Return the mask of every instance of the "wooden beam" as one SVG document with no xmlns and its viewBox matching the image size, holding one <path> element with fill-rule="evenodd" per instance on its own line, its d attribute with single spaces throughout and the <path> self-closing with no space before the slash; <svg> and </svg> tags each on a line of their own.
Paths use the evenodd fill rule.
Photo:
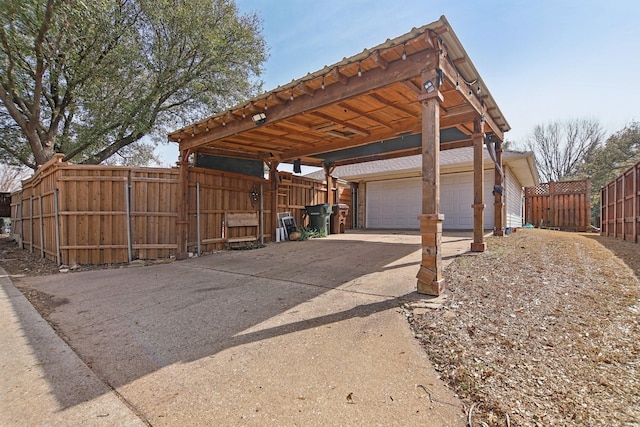
<svg viewBox="0 0 640 427">
<path fill-rule="evenodd" d="M 392 127 L 388 124 L 384 122 L 374 118 L 370 116 L 370 113 L 366 112 L 365 111 L 349 105 L 343 102 L 344 103 L 339 103 L 338 106 L 345 109 L 350 110 L 361 116 L 378 124 L 384 127 L 391 129 Z"/>
<path fill-rule="evenodd" d="M 421 95 L 422 91 L 420 87 L 417 86 L 410 80 L 406 81 L 404 81 L 403 84 L 406 87 L 416 95 L 418 96 Z"/>
<path fill-rule="evenodd" d="M 466 123 L 472 123 L 473 121 L 479 115 L 475 111 L 466 113 L 454 116 L 445 116 L 440 118 L 440 126 L 443 128 L 455 127 L 458 125 Z"/>
<path fill-rule="evenodd" d="M 454 60 L 453 61 L 454 65 L 456 66 L 460 65 L 465 64 L 469 61 L 468 60 L 466 57 L 461 57 Z"/>
<path fill-rule="evenodd" d="M 487 125 L 492 131 L 501 141 L 504 140 L 504 134 L 501 129 L 489 114 L 486 114 L 486 108 L 481 100 L 480 101 L 472 89 L 471 94 L 466 89 L 465 85 L 459 85 L 457 90 L 466 102 L 473 107 L 473 108 L 479 116 L 483 116 Z M 461 75 L 456 68 L 448 61 L 440 61 L 440 66 L 444 74 L 454 86 L 458 75 Z"/>
<path fill-rule="evenodd" d="M 494 236 L 504 236 L 504 205 L 503 201 L 506 195 L 506 176 L 502 160 L 502 145 L 501 141 L 496 139 L 495 143 L 496 159 L 496 164 L 494 167 L 494 186 L 502 186 L 502 194 L 494 190 Z"/>
<path fill-rule="evenodd" d="M 349 85 L 332 85 L 326 86 L 325 90 L 317 91 L 313 97 L 303 97 L 284 105 L 276 105 L 265 111 L 267 117 L 265 126 L 300 114 L 319 109 L 326 106 L 344 101 L 357 96 L 372 92 L 380 88 L 413 78 L 419 75 L 424 66 L 424 55 L 415 55 L 407 59 L 391 62 L 386 70 L 379 68 L 368 70 L 365 77 L 348 80 Z M 249 117 L 243 120 L 236 121 L 222 128 L 217 128 L 208 133 L 203 133 L 191 138 L 185 134 L 180 143 L 181 149 L 195 148 L 225 137 L 252 129 L 256 126 Z"/>
<path fill-rule="evenodd" d="M 381 96 L 375 93 L 373 93 L 368 96 L 385 105 L 402 112 L 412 117 L 419 117 L 419 115 L 415 112 L 401 104 L 395 104 L 390 102 Z"/>
<path fill-rule="evenodd" d="M 349 79 L 348 77 L 340 73 L 339 67 L 335 67 L 331 70 L 330 74 L 333 78 L 345 85 L 348 83 Z"/>
<path fill-rule="evenodd" d="M 372 56 L 372 57 L 374 61 L 380 68 L 385 69 L 388 67 L 388 61 L 383 58 L 379 50 L 376 50 Z"/>
<path fill-rule="evenodd" d="M 279 162 L 274 160 L 266 163 L 269 168 L 269 178 L 271 186 L 271 219 L 272 231 L 272 241 L 274 242 L 277 240 L 276 237 L 277 228 L 279 227 L 277 216 L 278 210 L 278 197 L 279 181 L 279 177 L 277 169 Z"/>
<path fill-rule="evenodd" d="M 336 118 L 327 114 L 322 113 L 318 111 L 316 111 L 310 114 L 314 114 L 313 115 L 338 124 L 344 127 L 352 132 L 361 136 L 370 136 L 370 132 L 364 129 L 357 126 L 351 124 L 347 122 Z"/>
<path fill-rule="evenodd" d="M 472 136 L 474 149 L 474 160 L 473 183 L 474 189 L 473 214 L 474 218 L 473 241 L 471 244 L 471 252 L 484 252 L 486 248 L 484 241 L 484 177 L 483 158 L 484 136 L 483 123 L 479 117 L 474 122 L 474 132 Z"/>
<path fill-rule="evenodd" d="M 444 114 L 442 115 L 448 117 L 446 118 L 461 116 L 466 116 L 469 114 L 476 114 L 475 109 L 471 106 L 467 104 L 463 104 L 461 105 L 456 105 L 456 106 L 444 109 Z"/>
<path fill-rule="evenodd" d="M 442 274 L 442 260 L 441 247 L 442 225 L 445 216 L 440 213 L 440 172 L 439 159 L 440 137 L 440 104 L 443 100 L 442 95 L 436 90 L 430 94 L 424 94 L 420 96 L 422 107 L 421 131 L 422 135 L 422 213 L 419 217 L 422 242 L 422 259 L 420 268 L 417 275 L 417 292 L 430 295 L 440 295 L 444 290 L 445 283 Z M 435 68 L 422 74 L 422 82 L 435 78 Z"/>
<path fill-rule="evenodd" d="M 334 130 L 332 130 L 325 132 L 327 135 L 339 138 L 346 140 L 350 140 L 351 138 L 339 132 Z"/>
<path fill-rule="evenodd" d="M 267 98 L 265 102 L 265 105 L 275 106 L 276 105 L 280 105 L 284 103 L 285 99 L 282 98 L 275 93 L 271 93 Z"/>
<path fill-rule="evenodd" d="M 467 139 L 463 140 L 446 142 L 441 142 L 440 145 L 440 151 L 443 151 L 453 149 L 469 147 L 473 146 L 473 140 L 471 139 Z"/>
<path fill-rule="evenodd" d="M 313 96 L 315 92 L 315 91 L 306 84 L 303 81 L 296 86 L 298 90 L 304 94 L 311 96 Z"/>
<path fill-rule="evenodd" d="M 323 167 L 327 184 L 327 189 L 326 187 L 327 195 L 327 203 L 332 205 L 336 204 L 335 198 L 335 194 L 333 192 L 334 179 L 332 174 L 335 169 L 335 164 L 324 164 Z"/>
<path fill-rule="evenodd" d="M 370 144 L 370 143 L 394 138 L 400 134 L 405 132 L 412 133 L 420 133 L 420 128 L 418 123 L 415 128 L 408 129 L 403 127 L 389 130 L 381 133 L 376 133 L 376 138 L 373 142 L 370 137 L 355 137 L 350 139 L 349 144 L 345 144 L 345 141 L 330 142 L 326 143 L 322 142 L 313 146 L 298 148 L 282 152 L 282 157 L 284 161 L 301 157 L 316 155 L 342 149 L 355 147 Z"/>
<path fill-rule="evenodd" d="M 256 160 L 260 160 L 264 158 L 264 153 L 260 154 L 255 153 L 255 154 L 245 151 L 224 149 L 215 147 L 200 147 L 195 154 L 201 153 L 206 155 L 210 155 L 227 157 L 247 159 Z"/>
<path fill-rule="evenodd" d="M 188 218 L 189 188 L 189 157 L 191 154 L 190 150 L 180 150 L 181 155 L 179 160 L 178 193 L 178 216 L 176 222 L 177 227 L 178 241 L 176 259 L 180 260 L 188 258 L 188 230 L 189 222 Z"/>
<path fill-rule="evenodd" d="M 400 150 L 387 153 L 358 157 L 337 161 L 334 164 L 337 166 L 342 166 L 373 161 L 390 159 L 415 155 L 421 154 L 422 150 L 421 148 L 411 148 L 413 149 Z"/>
</svg>

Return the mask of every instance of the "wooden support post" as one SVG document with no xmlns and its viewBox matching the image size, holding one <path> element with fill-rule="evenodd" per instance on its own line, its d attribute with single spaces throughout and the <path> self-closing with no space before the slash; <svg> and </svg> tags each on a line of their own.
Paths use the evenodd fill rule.
<svg viewBox="0 0 640 427">
<path fill-rule="evenodd" d="M 506 195 L 506 175 L 504 172 L 504 168 L 502 160 L 502 142 L 497 138 L 495 143 L 496 163 L 494 170 L 494 185 L 502 187 L 502 194 L 494 190 L 494 236 L 503 236 L 505 224 L 504 223 L 504 198 Z"/>
<path fill-rule="evenodd" d="M 269 169 L 269 178 L 271 185 L 271 213 L 272 235 L 272 241 L 274 242 L 277 240 L 276 235 L 278 227 L 279 227 L 277 214 L 278 212 L 278 201 L 279 181 L 279 177 L 277 169 L 279 162 L 274 160 L 267 162 Z"/>
<path fill-rule="evenodd" d="M 188 185 L 189 163 L 190 150 L 181 150 L 181 155 L 178 163 L 179 167 L 178 190 L 178 215 L 176 223 L 177 223 L 178 241 L 176 259 L 180 260 L 188 258 L 188 250 L 187 246 L 188 236 L 188 228 L 189 224 L 188 217 L 188 205 L 189 201 L 188 192 Z"/>
<path fill-rule="evenodd" d="M 440 213 L 440 170 L 439 166 L 440 136 L 440 104 L 443 100 L 442 94 L 437 89 L 432 92 L 420 95 L 419 99 L 422 104 L 422 213 L 419 217 L 422 240 L 422 261 L 417 277 L 417 293 L 439 296 L 444 290 L 445 284 L 442 274 L 442 258 L 441 247 L 442 225 L 445 216 Z M 423 74 L 423 84 L 429 80 L 434 84 L 437 80 L 435 70 Z"/>
<path fill-rule="evenodd" d="M 358 228 L 367 228 L 366 217 L 366 206 L 367 190 L 367 186 L 365 181 L 361 181 L 358 183 L 357 202 L 357 224 Z"/>
<path fill-rule="evenodd" d="M 471 252 L 484 252 L 486 248 L 484 241 L 484 198 L 483 143 L 484 142 L 483 123 L 479 117 L 474 120 L 474 132 L 472 136 L 474 151 L 474 171 L 473 175 L 474 195 L 474 202 L 472 206 L 474 218 L 473 241 L 471 244 Z"/>
<path fill-rule="evenodd" d="M 336 204 L 336 197 L 333 191 L 334 181 L 332 174 L 335 169 L 335 166 L 330 164 L 324 164 L 323 167 L 327 184 L 327 203 L 332 205 Z"/>
</svg>

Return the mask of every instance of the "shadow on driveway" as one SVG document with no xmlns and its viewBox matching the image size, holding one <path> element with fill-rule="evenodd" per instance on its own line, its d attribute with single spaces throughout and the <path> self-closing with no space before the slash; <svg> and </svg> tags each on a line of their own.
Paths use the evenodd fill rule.
<svg viewBox="0 0 640 427">
<path fill-rule="evenodd" d="M 370 234 L 295 242 L 272 244 L 263 249 L 248 251 L 225 251 L 208 256 L 170 264 L 149 267 L 103 270 L 23 279 L 27 285 L 67 303 L 59 306 L 51 316 L 60 333 L 94 372 L 116 389 L 172 364 L 185 363 L 212 356 L 226 349 L 357 317 L 365 317 L 399 305 L 402 298 L 418 298 L 414 292 L 416 267 L 419 263 L 420 235 L 389 236 Z M 97 396 L 76 396 L 77 403 L 68 398 L 74 395 L 61 384 L 55 384 L 59 401 L 70 406 Z M 343 303 L 328 307 L 317 301 L 324 293 L 338 288 L 344 295 Z M 47 351 L 35 345 L 34 351 Z"/>
</svg>

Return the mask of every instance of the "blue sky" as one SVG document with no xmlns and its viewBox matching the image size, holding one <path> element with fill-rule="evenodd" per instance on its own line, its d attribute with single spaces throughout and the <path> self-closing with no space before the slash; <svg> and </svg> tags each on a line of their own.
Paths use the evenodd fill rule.
<svg viewBox="0 0 640 427">
<path fill-rule="evenodd" d="M 262 77 L 266 91 L 332 64 L 418 27 L 432 22 L 445 15 L 513 129 L 505 135 L 507 139 L 523 146 L 536 124 L 580 118 L 597 119 L 608 134 L 621 129 L 632 120 L 640 120 L 640 1 L 546 0 L 487 0 L 482 2 L 453 0 L 327 0 L 320 2 L 308 0 L 235 0 L 241 12 L 255 12 L 262 17 L 269 54 Z M 177 144 L 161 147 L 163 163 L 172 165 L 177 157 Z"/>
</svg>

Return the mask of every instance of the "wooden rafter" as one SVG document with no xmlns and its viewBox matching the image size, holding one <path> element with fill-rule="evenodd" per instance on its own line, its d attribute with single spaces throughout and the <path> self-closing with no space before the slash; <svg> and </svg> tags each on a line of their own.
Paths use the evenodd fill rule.
<svg viewBox="0 0 640 427">
<path fill-rule="evenodd" d="M 390 64 L 386 71 L 378 68 L 368 71 L 366 80 L 362 78 L 348 79 L 351 84 L 327 86 L 325 90 L 317 91 L 313 97 L 302 97 L 284 105 L 277 105 L 270 107 L 265 112 L 267 116 L 267 123 L 274 123 L 291 117 L 304 112 L 309 112 L 327 106 L 345 99 L 371 92 L 374 88 L 379 88 L 409 79 L 418 74 L 423 66 L 424 59 L 410 57 L 403 61 L 397 61 Z M 250 119 L 246 119 L 232 123 L 223 128 L 218 128 L 215 138 L 219 139 L 236 133 L 253 129 L 255 125 Z M 207 144 L 211 140 L 211 136 L 200 134 L 180 143 L 183 149 L 192 148 Z"/>
<path fill-rule="evenodd" d="M 417 118 L 419 117 L 419 114 L 407 107 L 401 104 L 392 103 L 387 100 L 381 96 L 375 93 L 369 94 L 369 96 L 384 105 L 388 107 L 399 111 L 412 117 Z"/>
<path fill-rule="evenodd" d="M 370 112 L 365 112 L 365 111 L 353 106 L 349 105 L 345 103 L 339 103 L 338 105 L 343 108 L 346 109 L 353 111 L 353 112 L 374 122 L 383 127 L 391 129 L 392 128 L 389 124 L 377 119 L 373 117 L 372 117 Z"/>
<path fill-rule="evenodd" d="M 371 134 L 368 131 L 359 127 L 349 123 L 318 111 L 312 113 L 313 115 L 324 119 L 340 125 L 349 131 L 355 134 L 362 136 L 368 136 Z"/>
<path fill-rule="evenodd" d="M 292 159 L 296 159 L 300 157 L 316 155 L 346 148 L 343 141 L 324 143 L 308 147 L 289 150 L 282 153 L 282 158 L 286 161 Z M 407 129 L 403 127 L 389 130 L 383 133 L 378 134 L 380 140 L 392 139 L 403 133 L 418 133 L 420 129 L 419 123 L 416 123 L 415 127 L 407 130 Z M 356 147 L 366 145 L 371 142 L 369 138 L 365 137 L 355 137 L 349 140 L 348 147 Z"/>
</svg>

